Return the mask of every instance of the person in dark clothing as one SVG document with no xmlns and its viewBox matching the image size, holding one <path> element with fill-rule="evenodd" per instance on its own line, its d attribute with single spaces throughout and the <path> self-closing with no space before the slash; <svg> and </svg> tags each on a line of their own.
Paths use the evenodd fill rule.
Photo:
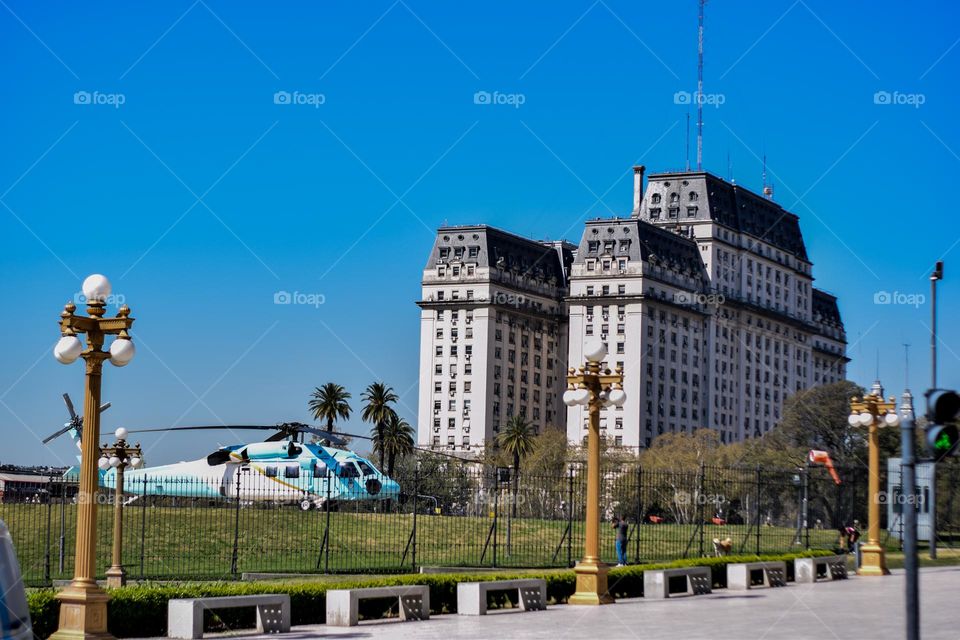
<svg viewBox="0 0 960 640">
<path fill-rule="evenodd" d="M 628 525 L 623 517 L 618 515 L 613 520 L 612 526 L 616 531 L 616 549 L 618 566 L 626 566 L 627 562 Z"/>
</svg>

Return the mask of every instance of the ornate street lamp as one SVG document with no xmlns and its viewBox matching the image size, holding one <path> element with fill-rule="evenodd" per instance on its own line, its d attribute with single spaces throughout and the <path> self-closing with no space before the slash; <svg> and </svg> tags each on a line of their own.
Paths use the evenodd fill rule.
<svg viewBox="0 0 960 640">
<path fill-rule="evenodd" d="M 570 604 L 600 605 L 614 603 L 614 598 L 609 594 L 607 578 L 608 567 L 600 561 L 599 542 L 600 516 L 600 410 L 607 406 L 621 406 L 627 397 L 622 388 L 623 376 L 620 367 L 614 373 L 607 369 L 601 370 L 601 363 L 607 353 L 607 347 L 603 342 L 594 340 L 586 344 L 583 352 L 588 362 L 578 370 L 571 368 L 567 377 L 568 389 L 562 398 L 567 406 L 588 406 L 589 415 L 586 512 L 584 557 L 575 565 L 576 581 L 576 592 L 569 600 Z"/>
<path fill-rule="evenodd" d="M 868 427 L 869 478 L 868 483 L 868 531 L 866 543 L 861 546 L 861 564 L 857 574 L 868 576 L 880 576 L 889 574 L 885 561 L 885 552 L 880 543 L 880 501 L 879 456 L 879 428 L 883 426 L 898 427 L 901 421 L 896 412 L 896 401 L 892 395 L 887 402 L 883 398 L 883 390 L 878 381 L 874 386 L 871 393 L 861 398 L 853 397 L 850 404 L 851 412 L 848 421 L 852 427 Z"/>
<path fill-rule="evenodd" d="M 116 317 L 105 319 L 106 303 L 112 288 L 106 277 L 95 273 L 83 282 L 82 289 L 87 302 L 87 316 L 74 315 L 77 306 L 71 302 L 66 304 L 60 320 L 62 337 L 54 348 L 54 355 L 62 364 L 70 364 L 81 357 L 86 363 L 83 434 L 81 441 L 80 481 L 78 494 L 76 554 L 73 581 L 56 596 L 61 601 L 58 630 L 50 637 L 56 640 L 112 639 L 107 629 L 107 603 L 110 597 L 96 584 L 96 496 L 98 488 L 99 429 L 101 394 L 101 378 L 103 362 L 108 359 L 116 366 L 126 366 L 132 359 L 136 351 L 128 333 L 134 321 L 127 306 L 121 306 Z M 107 352 L 102 349 L 106 335 L 117 335 Z M 85 349 L 77 334 L 87 334 Z"/>
<path fill-rule="evenodd" d="M 98 467 L 102 470 L 116 469 L 115 483 L 112 555 L 112 566 L 106 571 L 107 581 L 107 586 L 112 588 L 124 586 L 126 582 L 126 572 L 122 565 L 122 520 L 124 489 L 124 471 L 127 466 L 136 469 L 142 465 L 142 453 L 139 443 L 131 446 L 127 444 L 126 439 L 128 433 L 127 429 L 121 427 L 115 431 L 116 441 L 114 445 L 103 445 L 100 450 L 101 456 L 98 462 Z"/>
</svg>

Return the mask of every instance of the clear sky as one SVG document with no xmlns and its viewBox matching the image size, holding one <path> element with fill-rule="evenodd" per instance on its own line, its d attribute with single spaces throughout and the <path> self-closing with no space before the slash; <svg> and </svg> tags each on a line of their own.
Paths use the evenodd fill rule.
<svg viewBox="0 0 960 640">
<path fill-rule="evenodd" d="M 419 279 L 438 224 L 489 223 L 530 237 L 578 239 L 586 217 L 630 214 L 633 164 L 657 171 L 684 167 L 687 103 L 696 82 L 696 2 L 573 1 L 569 2 L 225 2 L 220 0 L 74 3 L 0 0 L 0 51 L 5 77 L 0 124 L 0 293 L 5 304 L 4 363 L 0 371 L 0 462 L 64 464 L 75 459 L 72 442 L 39 443 L 67 418 L 59 394 L 69 392 L 80 406 L 84 368 L 54 361 L 58 314 L 88 273 L 104 272 L 133 311 L 138 356 L 129 367 L 104 372 L 105 429 L 307 420 L 306 399 L 313 386 L 336 380 L 358 397 L 369 381 L 385 380 L 401 395 L 400 413 L 416 420 Z M 960 230 L 954 190 L 960 162 L 957 80 L 960 68 L 960 8 L 953 2 L 712 1 L 706 7 L 704 168 L 759 191 L 764 152 L 777 201 L 799 215 L 818 286 L 838 295 L 850 343 L 850 379 L 869 385 L 878 367 L 890 392 L 905 386 L 904 343 L 910 343 L 909 384 L 918 395 L 929 385 L 929 270 L 943 257 L 941 383 L 959 386 Z M 149 464 L 195 458 L 236 439 L 228 433 L 143 438 Z M 274 304 L 279 291 L 298 292 L 301 304 Z M 875 304 L 877 292 L 890 292 L 890 304 Z M 357 415 L 345 428 L 367 431 Z"/>
</svg>

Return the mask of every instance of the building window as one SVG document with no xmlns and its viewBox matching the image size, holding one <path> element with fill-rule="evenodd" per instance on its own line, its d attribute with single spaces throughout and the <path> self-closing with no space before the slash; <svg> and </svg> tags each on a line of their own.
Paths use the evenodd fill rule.
<svg viewBox="0 0 960 640">
<path fill-rule="evenodd" d="M 688 206 L 687 209 L 687 216 L 690 217 L 694 217 L 697 215 L 698 211 L 698 207 L 696 206 Z"/>
<path fill-rule="evenodd" d="M 650 218 L 656 220 L 654 219 L 659 219 L 661 214 L 661 208 L 657 207 L 658 208 L 651 208 L 650 211 Z"/>
</svg>

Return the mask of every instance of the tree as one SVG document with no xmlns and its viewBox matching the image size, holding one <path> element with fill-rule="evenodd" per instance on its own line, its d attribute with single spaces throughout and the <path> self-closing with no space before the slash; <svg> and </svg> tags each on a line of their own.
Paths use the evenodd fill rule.
<svg viewBox="0 0 960 640">
<path fill-rule="evenodd" d="M 374 450 L 382 459 L 386 454 L 387 466 L 387 475 L 392 477 L 395 467 L 395 461 L 398 456 L 402 459 L 414 452 L 414 431 L 411 425 L 404 419 L 393 413 L 384 426 L 381 438 L 374 443 Z"/>
<path fill-rule="evenodd" d="M 348 420 L 353 409 L 348 402 L 352 395 L 342 386 L 332 382 L 328 382 L 321 387 L 317 387 L 311 394 L 308 406 L 312 412 L 315 419 L 326 421 L 326 430 L 331 432 L 335 431 L 335 422 L 339 419 Z"/>
<path fill-rule="evenodd" d="M 374 450 L 379 453 L 379 467 L 382 471 L 384 467 L 384 458 L 383 435 L 386 424 L 390 421 L 391 417 L 396 415 L 394 409 L 391 405 L 399 400 L 393 389 L 382 382 L 374 382 L 369 385 L 361 396 L 365 404 L 361 414 L 362 421 L 373 423 L 371 431 Z"/>
<path fill-rule="evenodd" d="M 863 389 L 848 380 L 798 392 L 787 399 L 784 406 L 782 419 L 766 437 L 771 439 L 770 445 L 797 450 L 821 449 L 827 451 L 838 467 L 862 466 L 866 459 L 866 429 L 851 426 L 848 421 L 851 397 L 862 395 Z"/>
<path fill-rule="evenodd" d="M 513 479 L 514 491 L 514 498 L 512 502 L 512 515 L 516 518 L 518 484 L 521 460 L 533 452 L 536 434 L 532 425 L 526 421 L 522 414 L 511 417 L 497 439 L 498 444 L 513 458 L 514 475 Z"/>
</svg>

